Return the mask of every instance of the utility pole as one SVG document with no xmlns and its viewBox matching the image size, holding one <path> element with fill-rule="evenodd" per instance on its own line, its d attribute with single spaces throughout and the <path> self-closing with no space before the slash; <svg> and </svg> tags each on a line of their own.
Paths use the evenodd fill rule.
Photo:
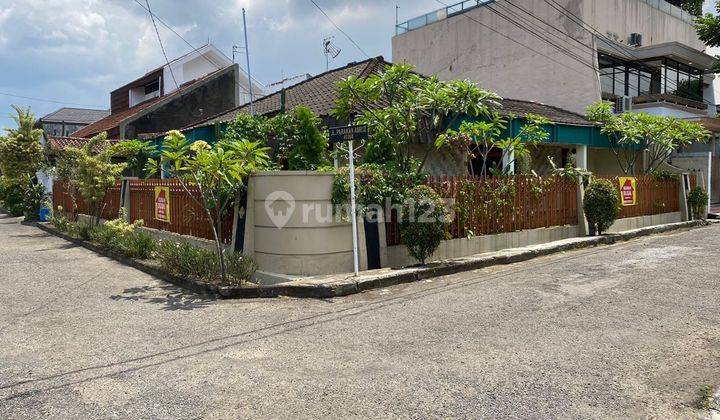
<svg viewBox="0 0 720 420">
<path fill-rule="evenodd" d="M 247 67 L 247 71 L 249 87 L 250 103 L 249 101 L 250 109 L 250 114 L 254 116 L 254 107 L 253 100 L 254 102 L 252 78 L 251 74 L 250 63 L 249 51 L 247 30 L 246 19 L 246 13 L 245 8 L 242 8 L 243 22 L 244 34 L 245 44 L 245 48 Z"/>
<path fill-rule="evenodd" d="M 397 4 L 395 7 L 395 14 L 396 20 L 395 18 L 396 28 L 399 23 L 399 7 Z"/>
</svg>

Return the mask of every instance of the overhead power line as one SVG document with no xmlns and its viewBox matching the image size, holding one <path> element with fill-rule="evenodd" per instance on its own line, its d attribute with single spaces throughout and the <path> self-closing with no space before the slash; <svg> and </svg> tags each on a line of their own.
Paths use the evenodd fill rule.
<svg viewBox="0 0 720 420">
<path fill-rule="evenodd" d="M 154 16 L 150 6 L 149 0 L 146 0 L 147 9 L 156 34 L 159 45 L 166 62 L 168 66 L 171 76 L 176 87 L 176 89 L 179 89 L 179 86 L 175 77 L 173 70 L 165 50 Z"/>
<path fill-rule="evenodd" d="M 366 56 L 366 58 L 371 58 L 369 54 L 349 35 L 337 25 L 329 15 L 317 4 L 315 0 L 309 0 L 325 17 L 330 23 L 350 41 L 358 50 Z"/>
<path fill-rule="evenodd" d="M 497 34 L 511 42 L 516 44 L 537 54 L 544 57 L 546 59 L 559 65 L 575 72 L 581 74 L 580 70 L 565 63 L 563 63 L 551 57 L 548 57 L 546 53 L 541 52 L 521 42 L 474 18 L 466 13 L 463 13 L 458 16 L 462 16 L 491 31 Z M 440 0 L 435 0 L 440 4 L 446 7 L 450 6 Z M 588 64 L 584 62 L 581 62 L 581 65 L 588 66 Z M 592 66 L 593 70 L 595 70 Z"/>
<path fill-rule="evenodd" d="M 164 21 L 161 17 L 154 13 L 153 14 L 154 18 L 162 25 L 172 32 L 175 35 L 179 38 L 187 45 L 192 49 L 192 52 L 199 52 L 200 47 L 196 47 L 185 38 L 179 33 L 171 26 Z M 224 67 L 214 61 L 209 57 L 204 54 L 200 54 L 200 56 L 207 61 L 217 69 L 219 70 Z M 141 3 L 140 0 L 132 0 L 137 4 L 150 14 L 150 11 L 145 4 Z M 262 86 L 265 85 L 256 79 L 254 77 L 253 79 L 256 83 Z M 241 68 L 240 69 L 247 77 L 247 72 Z M 241 87 L 244 94 L 249 92 Z"/>
<path fill-rule="evenodd" d="M 596 28 L 554 0 L 545 0 L 543 1 L 563 15 L 571 20 L 578 25 L 584 30 L 593 35 L 605 40 L 608 45 L 622 56 L 629 53 L 635 60 L 639 60 L 633 51 L 629 49 L 625 50 L 616 45 L 615 41 L 610 38 L 601 32 Z M 666 85 L 677 90 L 679 87 L 677 82 L 665 78 Z M 637 62 L 639 67 L 654 73 L 655 69 L 641 62 Z M 698 101 L 710 106 L 714 106 L 716 105 L 702 98 L 697 98 Z"/>
<path fill-rule="evenodd" d="M 2 92 L 0 92 L 0 96 L 5 96 L 23 99 L 34 101 L 50 103 L 65 105 L 78 106 L 90 108 L 103 109 L 107 109 L 107 107 L 103 106 L 86 104 L 69 102 L 50 99 L 46 99 L 31 97 L 20 95 Z"/>
</svg>

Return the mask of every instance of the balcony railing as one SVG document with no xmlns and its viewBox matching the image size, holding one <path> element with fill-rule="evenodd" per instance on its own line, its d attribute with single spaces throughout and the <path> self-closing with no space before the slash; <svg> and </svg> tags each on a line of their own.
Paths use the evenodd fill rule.
<svg viewBox="0 0 720 420">
<path fill-rule="evenodd" d="M 494 2 L 494 0 L 468 0 L 453 4 L 426 14 L 396 25 L 396 35 L 399 35 L 445 19 L 448 17 L 462 13 L 485 5 Z"/>
<path fill-rule="evenodd" d="M 466 0 L 431 12 L 396 25 L 396 35 L 400 35 L 408 32 L 442 20 L 455 15 L 486 5 L 496 0 Z M 695 17 L 682 9 L 671 4 L 664 0 L 639 0 L 670 15 L 689 23 L 693 23 Z"/>
</svg>

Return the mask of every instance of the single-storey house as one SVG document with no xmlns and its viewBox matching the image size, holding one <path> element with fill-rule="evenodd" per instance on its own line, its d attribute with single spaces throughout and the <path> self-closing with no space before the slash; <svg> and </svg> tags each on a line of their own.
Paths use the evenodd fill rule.
<svg viewBox="0 0 720 420">
<path fill-rule="evenodd" d="M 502 115 L 513 116 L 507 129 L 515 136 L 522 126 L 526 114 L 542 115 L 554 123 L 547 127 L 551 137 L 547 143 L 535 149 L 531 166 L 538 174 L 547 174 L 551 168 L 548 157 L 552 157 L 556 165 L 563 165 L 574 157 L 577 166 L 601 174 L 618 174 L 620 169 L 610 149 L 607 137 L 601 134 L 598 125 L 588 120 L 582 115 L 556 107 L 534 102 L 514 99 L 503 99 L 498 110 Z M 337 83 L 351 76 L 361 77 L 380 72 L 391 64 L 379 56 L 328 71 L 271 94 L 262 97 L 254 102 L 254 110 L 257 115 L 273 116 L 301 105 L 308 107 L 323 120 L 327 127 L 345 125 L 347 121 L 338 121 L 331 114 L 338 98 Z M 188 126 L 180 130 L 191 140 L 216 141 L 227 126 L 239 113 L 250 113 L 249 103 Z M 430 173 L 440 175 L 464 175 L 468 173 L 463 157 L 449 152 L 438 152 L 431 155 L 425 166 Z M 422 156 L 427 147 L 435 146 L 418 144 L 413 147 L 418 156 Z M 154 136 L 159 142 L 164 134 L 158 133 Z"/>
</svg>

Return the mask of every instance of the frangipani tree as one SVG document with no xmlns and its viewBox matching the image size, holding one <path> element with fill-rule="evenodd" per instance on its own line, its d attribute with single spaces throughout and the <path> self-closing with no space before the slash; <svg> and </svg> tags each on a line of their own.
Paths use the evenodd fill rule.
<svg viewBox="0 0 720 420">
<path fill-rule="evenodd" d="M 177 179 L 188 195 L 203 208 L 213 233 L 222 279 L 226 280 L 227 276 L 225 257 L 222 246 L 222 220 L 245 187 L 244 181 L 250 174 L 265 169 L 270 165 L 269 148 L 263 147 L 261 143 L 247 140 L 233 141 L 222 140 L 213 146 L 201 140 L 190 143 L 180 131 L 175 130 L 168 133 L 164 140 L 160 160 L 148 159 L 147 170 L 149 175 L 156 174 L 161 168 L 172 177 Z M 199 191 L 199 196 L 190 192 L 193 187 Z"/>
<path fill-rule="evenodd" d="M 531 147 L 548 141 L 550 134 L 544 127 L 553 124 L 550 120 L 539 115 L 527 114 L 524 118 L 524 122 L 517 135 L 503 136 L 515 116 L 504 117 L 494 111 L 489 113 L 485 119 L 476 121 L 466 121 L 461 124 L 459 130 L 449 130 L 437 138 L 435 145 L 438 149 L 452 143 L 468 151 L 468 159 L 479 157 L 483 160 L 479 176 L 486 177 L 489 171 L 499 175 L 508 174 L 516 160 L 529 156 L 531 152 Z M 488 157 L 493 150 L 501 150 L 501 167 L 488 167 Z M 477 175 L 472 171 L 471 175 Z M 472 165 L 468 166 L 473 170 Z"/>
<path fill-rule="evenodd" d="M 643 113 L 626 112 L 618 115 L 614 114 L 612 104 L 608 102 L 600 102 L 588 107 L 587 115 L 588 119 L 602 124 L 601 132 L 609 137 L 612 152 L 616 157 L 621 170 L 626 174 L 631 174 L 635 172 L 637 161 L 643 151 L 647 153 L 648 161 L 644 168 L 647 173 L 657 170 L 662 163 L 666 161 L 675 150 L 695 142 L 705 143 L 710 139 L 710 133 L 703 126 L 697 123 L 673 117 L 660 116 Z"/>
<path fill-rule="evenodd" d="M 441 81 L 435 77 L 424 77 L 412 71 L 412 67 L 408 65 L 392 65 L 379 74 L 373 74 L 364 78 L 352 77 L 339 83 L 339 95 L 333 115 L 340 120 L 348 120 L 354 117 L 354 123 L 368 125 L 371 138 L 366 146 L 364 163 L 379 163 L 398 162 L 402 170 L 421 172 L 436 140 L 463 117 L 479 117 L 489 114 L 492 105 L 496 105 L 501 98 L 493 92 L 484 90 L 467 81 Z M 429 145 L 419 167 L 412 168 L 411 146 L 414 142 Z"/>
</svg>

